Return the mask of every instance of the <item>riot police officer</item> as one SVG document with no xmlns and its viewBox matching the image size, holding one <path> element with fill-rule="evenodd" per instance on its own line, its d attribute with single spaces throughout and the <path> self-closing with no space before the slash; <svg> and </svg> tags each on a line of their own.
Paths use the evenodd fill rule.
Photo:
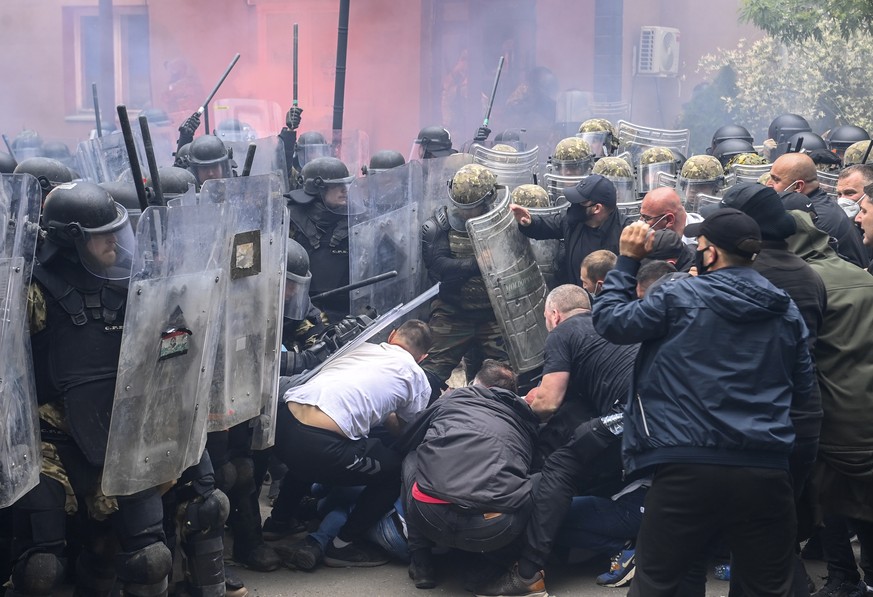
<svg viewBox="0 0 873 597">
<path fill-rule="evenodd" d="M 124 595 L 149 596 L 165 594 L 172 561 L 162 526 L 161 498 L 156 488 L 124 496 L 105 496 L 99 488 L 113 401 L 130 271 L 133 237 L 126 210 L 98 185 L 80 182 L 59 185 L 46 197 L 43 219 L 46 237 L 38 252 L 29 299 L 29 322 L 41 420 L 43 464 L 39 485 L 15 503 L 13 586 L 7 596 L 51 595 L 63 578 L 66 514 L 77 511 L 87 516 L 89 528 L 85 548 L 77 560 L 77 595 L 109 596 L 117 577 Z M 111 554 L 107 537 L 114 530 L 119 552 Z M 105 564 L 114 558 L 115 567 Z"/>
<path fill-rule="evenodd" d="M 441 126 L 429 126 L 420 130 L 417 137 L 413 143 L 413 146 L 409 156 L 409 161 L 439 157 L 444 157 L 458 152 L 452 146 L 452 142 L 451 135 L 447 129 Z"/>
<path fill-rule="evenodd" d="M 441 282 L 439 295 L 432 303 L 429 323 L 433 336 L 433 343 L 428 356 L 422 364 L 433 389 L 431 401 L 438 397 L 451 373 L 471 346 L 481 346 L 483 358 L 507 360 L 503 338 L 475 257 L 471 240 L 464 225 L 467 219 L 488 213 L 496 192 L 496 176 L 490 171 L 477 163 L 461 167 L 452 179 L 449 191 L 451 207 L 441 206 L 422 226 L 421 236 L 423 260 L 432 282 Z M 474 372 L 468 371 L 466 376 L 471 377 Z"/>
<path fill-rule="evenodd" d="M 306 164 L 301 172 L 302 188 L 289 193 L 290 236 L 304 247 L 309 256 L 312 275 L 310 294 L 314 295 L 349 284 L 349 260 L 348 221 L 350 213 L 348 187 L 353 180 L 346 165 L 337 158 L 321 157 Z M 315 304 L 326 313 L 330 322 L 338 322 L 349 313 L 350 301 L 348 293 L 339 293 Z"/>
<path fill-rule="evenodd" d="M 227 178 L 232 175 L 232 168 L 231 157 L 225 145 L 219 137 L 212 135 L 203 135 L 192 141 L 188 153 L 188 162 L 187 167 L 197 180 L 198 188 L 207 180 L 214 179 Z"/>
</svg>

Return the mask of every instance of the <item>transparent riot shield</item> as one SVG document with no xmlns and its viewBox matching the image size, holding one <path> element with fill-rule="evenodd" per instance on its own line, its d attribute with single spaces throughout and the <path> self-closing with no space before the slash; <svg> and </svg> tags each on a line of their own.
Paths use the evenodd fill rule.
<svg viewBox="0 0 873 597">
<path fill-rule="evenodd" d="M 547 288 L 527 238 L 519 231 L 514 217 L 509 209 L 509 195 L 504 188 L 492 211 L 484 215 L 467 220 L 466 225 L 495 315 L 503 333 L 506 348 L 513 366 L 517 372 L 522 373 L 534 369 L 543 363 L 543 352 L 546 334 L 544 315 L 544 306 Z"/>
<path fill-rule="evenodd" d="M 544 184 L 545 188 L 549 194 L 552 205 L 558 205 L 563 201 L 564 191 L 567 188 L 574 187 L 588 176 L 565 176 L 554 174 L 549 172 L 544 175 Z"/>
<path fill-rule="evenodd" d="M 199 461 L 204 447 L 208 409 L 220 320 L 220 305 L 229 273 L 220 268 L 229 258 L 223 227 L 226 220 L 224 205 L 187 205 L 147 208 L 138 222 L 136 251 L 130 284 L 102 485 L 105 495 L 127 495 L 174 480 L 186 469 Z"/>
<path fill-rule="evenodd" d="M 323 366 L 348 353 L 369 340 L 379 337 L 385 333 L 388 328 L 394 326 L 408 316 L 427 303 L 439 293 L 439 284 L 435 284 L 426 291 L 407 303 L 400 303 L 377 318 L 371 325 L 366 328 L 350 342 L 341 347 L 323 362 L 312 369 L 298 375 L 294 376 L 293 387 L 299 386 L 307 381 L 320 371 Z"/>
<path fill-rule="evenodd" d="M 473 156 L 465 153 L 459 153 L 439 158 L 432 158 L 421 160 L 423 176 L 423 188 L 419 202 L 419 226 L 432 216 L 437 208 L 451 203 L 447 192 L 449 182 L 462 166 L 473 163 Z"/>
<path fill-rule="evenodd" d="M 285 161 L 284 143 L 278 137 L 274 136 L 247 141 L 225 141 L 225 146 L 231 149 L 233 158 L 236 164 L 238 174 L 242 173 L 247 157 L 247 153 L 251 144 L 255 145 L 255 152 L 250 175 L 254 176 L 259 175 L 274 174 L 279 178 L 282 194 L 291 190 L 289 186 L 289 172 Z"/>
<path fill-rule="evenodd" d="M 161 124 L 149 122 L 149 132 L 151 139 L 156 162 L 158 167 L 165 167 L 173 165 L 175 159 L 173 154 L 176 150 L 177 142 L 179 135 L 177 128 L 170 124 Z M 135 133 L 135 138 L 142 138 L 142 133 L 138 118 L 130 123 Z M 141 160 L 141 167 L 147 170 L 148 168 L 147 162 Z"/>
<path fill-rule="evenodd" d="M 84 180 L 97 183 L 118 181 L 130 168 L 130 163 L 123 135 L 119 131 L 79 143 L 77 154 L 78 171 Z M 138 128 L 132 132 L 139 162 L 144 174 L 148 172 L 147 162 L 140 132 Z"/>
<path fill-rule="evenodd" d="M 0 422 L 3 430 L 0 441 L 0 507 L 7 507 L 38 483 L 41 459 L 38 411 L 27 314 L 27 298 L 39 228 L 39 213 L 42 195 L 39 182 L 29 174 L 0 175 L 0 287 L 0 344 L 3 348 L 3 357 L 0 361 Z"/>
<path fill-rule="evenodd" d="M 680 176 L 677 181 L 676 190 L 680 197 L 687 212 L 699 212 L 702 205 L 706 205 L 706 197 L 717 197 L 721 191 L 721 182 L 717 180 L 699 180 L 687 179 Z"/>
<path fill-rule="evenodd" d="M 818 171 L 817 176 L 820 187 L 823 191 L 832 197 L 836 197 L 836 187 L 839 176 L 839 172 L 828 172 Z"/>
<path fill-rule="evenodd" d="M 617 124 L 617 132 L 619 140 L 619 152 L 626 152 L 630 154 L 634 165 L 638 165 L 641 154 L 650 147 L 663 146 L 679 151 L 683 155 L 687 155 L 691 132 L 687 129 L 659 129 L 631 123 L 620 119 Z"/>
<path fill-rule="evenodd" d="M 636 217 L 640 215 L 642 199 L 639 199 L 634 201 L 617 202 L 616 209 L 622 217 Z"/>
<path fill-rule="evenodd" d="M 398 271 L 395 278 L 351 291 L 351 313 L 360 313 L 364 307 L 371 306 L 379 313 L 384 313 L 399 302 L 408 302 L 425 290 L 426 276 L 421 256 L 420 226 L 424 219 L 420 215 L 423 184 L 421 162 L 413 162 L 355 179 L 349 189 L 349 203 L 365 206 L 363 213 L 351 219 L 349 229 L 350 283 L 353 284 L 385 272 Z"/>
<path fill-rule="evenodd" d="M 696 203 L 697 209 L 692 212 L 697 213 L 705 216 L 706 211 L 708 207 L 713 206 L 717 209 L 721 206 L 721 197 L 716 196 L 703 193 L 699 193 L 696 197 Z"/>
<path fill-rule="evenodd" d="M 511 191 L 518 186 L 525 184 L 536 184 L 538 172 L 539 147 L 535 147 L 529 150 L 514 153 L 498 151 L 475 143 L 471 149 L 473 161 L 486 167 L 494 173 L 497 179 L 497 184 L 505 186 Z"/>
<path fill-rule="evenodd" d="M 558 264 L 563 247 L 563 240 L 555 239 L 549 239 L 541 240 L 529 239 L 533 254 L 548 288 L 555 288 L 558 277 Z M 554 214 L 566 212 L 570 204 L 563 198 L 557 205 L 547 208 L 528 208 L 532 216 L 545 216 L 550 217 Z"/>
<path fill-rule="evenodd" d="M 224 430 L 259 416 L 275 395 L 278 384 L 278 371 L 286 256 L 287 222 L 285 202 L 278 177 L 274 174 L 210 180 L 203 184 L 200 195 L 201 204 L 213 203 L 222 205 L 226 208 L 227 226 L 224 241 L 231 249 L 225 268 L 228 273 L 228 280 L 222 300 L 224 311 L 219 335 L 208 422 L 208 431 Z"/>
<path fill-rule="evenodd" d="M 771 164 L 753 165 L 735 164 L 730 167 L 730 173 L 727 178 L 728 185 L 731 186 L 742 182 L 751 183 L 757 183 L 764 176 L 769 174 L 771 168 Z"/>
<path fill-rule="evenodd" d="M 240 131 L 243 137 L 237 138 L 219 135 L 225 143 L 232 142 L 245 141 L 277 135 L 285 125 L 285 112 L 277 102 L 257 99 L 229 98 L 225 98 L 214 101 L 210 107 L 213 125 L 219 134 L 222 130 L 221 124 L 226 121 L 235 120 L 241 124 Z"/>
</svg>

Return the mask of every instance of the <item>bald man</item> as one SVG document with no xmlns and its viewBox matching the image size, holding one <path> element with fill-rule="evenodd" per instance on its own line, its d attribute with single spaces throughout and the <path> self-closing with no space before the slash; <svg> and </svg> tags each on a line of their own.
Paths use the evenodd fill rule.
<svg viewBox="0 0 873 597">
<path fill-rule="evenodd" d="M 644 196 L 641 206 L 639 219 L 645 222 L 654 230 L 669 229 L 682 236 L 686 225 L 687 215 L 679 194 L 671 187 L 659 187 L 650 191 Z"/>
<path fill-rule="evenodd" d="M 781 156 L 772 164 L 770 172 L 770 181 L 766 184 L 780 193 L 793 192 L 782 196 L 786 209 L 806 211 L 812 213 L 816 227 L 830 235 L 837 243 L 836 250 L 842 258 L 862 268 L 867 266 L 869 258 L 863 244 L 862 235 L 839 205 L 836 200 L 828 196 L 820 187 L 814 162 L 806 153 L 789 153 Z"/>
</svg>

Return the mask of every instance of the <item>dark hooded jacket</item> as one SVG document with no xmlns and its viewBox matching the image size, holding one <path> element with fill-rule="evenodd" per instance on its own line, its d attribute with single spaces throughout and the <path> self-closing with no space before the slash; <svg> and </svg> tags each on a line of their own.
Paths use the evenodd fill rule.
<svg viewBox="0 0 873 597">
<path fill-rule="evenodd" d="M 860 232 L 836 201 L 827 195 L 823 189 L 819 188 L 808 196 L 797 193 L 791 193 L 784 196 L 783 201 L 787 210 L 800 210 L 815 214 L 815 225 L 835 240 L 840 257 L 860 267 L 866 267 L 869 257 L 863 243 L 863 238 Z"/>
<path fill-rule="evenodd" d="M 474 385 L 457 389 L 443 396 L 421 414 L 399 440 L 398 448 L 402 451 L 416 450 L 409 457 L 417 457 L 415 479 L 423 493 L 466 507 L 492 512 L 509 512 L 518 510 L 530 500 L 531 482 L 529 478 L 539 420 L 524 400 L 507 390 Z"/>
<path fill-rule="evenodd" d="M 637 261 L 622 256 L 608 276 L 592 312 L 596 331 L 613 343 L 640 343 L 632 396 L 625 413 L 623 453 L 626 472 L 634 474 L 661 463 L 686 463 L 787 469 L 795 435 L 790 417 L 791 402 L 808 402 L 815 381 L 805 325 L 795 305 L 784 291 L 778 289 L 749 267 L 728 267 L 697 277 L 664 283 L 640 300 L 635 300 Z"/>
<path fill-rule="evenodd" d="M 873 483 L 873 409 L 871 402 L 873 392 L 873 280 L 866 271 L 839 258 L 828 243 L 828 235 L 814 226 L 809 214 L 790 212 L 797 222 L 797 233 L 788 239 L 789 247 L 818 273 L 826 286 L 827 304 L 815 349 L 815 356 L 824 414 L 819 443 L 819 459 L 845 477 L 863 480 L 868 485 Z M 848 515 L 873 520 L 873 505 L 867 496 L 859 501 L 844 494 L 839 499 L 849 498 L 855 506 L 863 506 L 864 511 L 842 511 Z"/>
</svg>

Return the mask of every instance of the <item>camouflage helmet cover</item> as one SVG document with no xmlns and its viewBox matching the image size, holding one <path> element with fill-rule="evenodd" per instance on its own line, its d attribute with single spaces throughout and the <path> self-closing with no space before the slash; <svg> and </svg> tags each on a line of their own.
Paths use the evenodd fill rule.
<svg viewBox="0 0 873 597">
<path fill-rule="evenodd" d="M 725 171 L 729 171 L 732 165 L 764 165 L 768 163 L 767 159 L 756 153 L 746 152 L 732 156 L 725 166 Z"/>
<path fill-rule="evenodd" d="M 547 191 L 540 186 L 535 184 L 525 184 L 517 187 L 512 191 L 511 196 L 512 201 L 519 205 L 530 208 L 540 208 L 549 207 L 549 196 Z"/>
<path fill-rule="evenodd" d="M 718 159 L 710 155 L 696 155 L 689 157 L 682 168 L 680 176 L 688 180 L 716 180 L 723 175 L 723 169 L 721 164 Z"/>
<path fill-rule="evenodd" d="M 849 146 L 844 153 L 844 166 L 862 163 L 864 156 L 867 151 L 871 141 L 858 141 Z M 873 152 L 871 154 L 864 163 L 870 163 Z"/>
<path fill-rule="evenodd" d="M 624 178 L 630 179 L 633 178 L 632 168 L 625 159 L 617 157 L 604 157 L 596 162 L 592 171 L 593 174 L 599 174 L 607 177 Z"/>
<path fill-rule="evenodd" d="M 459 169 L 452 179 L 449 186 L 449 195 L 454 204 L 462 208 L 471 208 L 477 206 L 493 194 L 496 182 L 496 176 L 487 168 L 478 164 L 468 164 Z"/>
<path fill-rule="evenodd" d="M 640 165 L 647 165 L 659 163 L 666 163 L 675 161 L 673 153 L 669 148 L 661 146 L 647 148 L 640 156 Z"/>
<path fill-rule="evenodd" d="M 594 118 L 584 121 L 579 128 L 579 133 L 594 132 L 605 132 L 609 133 L 608 137 L 608 141 L 610 149 L 613 150 L 617 149 L 619 144 L 617 132 L 615 128 L 609 120 L 602 118 Z"/>
<path fill-rule="evenodd" d="M 568 162 L 583 161 L 590 158 L 592 154 L 590 145 L 583 139 L 576 137 L 569 137 L 560 141 L 556 146 L 553 157 L 556 160 Z"/>
<path fill-rule="evenodd" d="M 519 151 L 515 147 L 501 143 L 493 145 L 491 149 L 495 151 L 507 153 L 516 153 Z"/>
</svg>

